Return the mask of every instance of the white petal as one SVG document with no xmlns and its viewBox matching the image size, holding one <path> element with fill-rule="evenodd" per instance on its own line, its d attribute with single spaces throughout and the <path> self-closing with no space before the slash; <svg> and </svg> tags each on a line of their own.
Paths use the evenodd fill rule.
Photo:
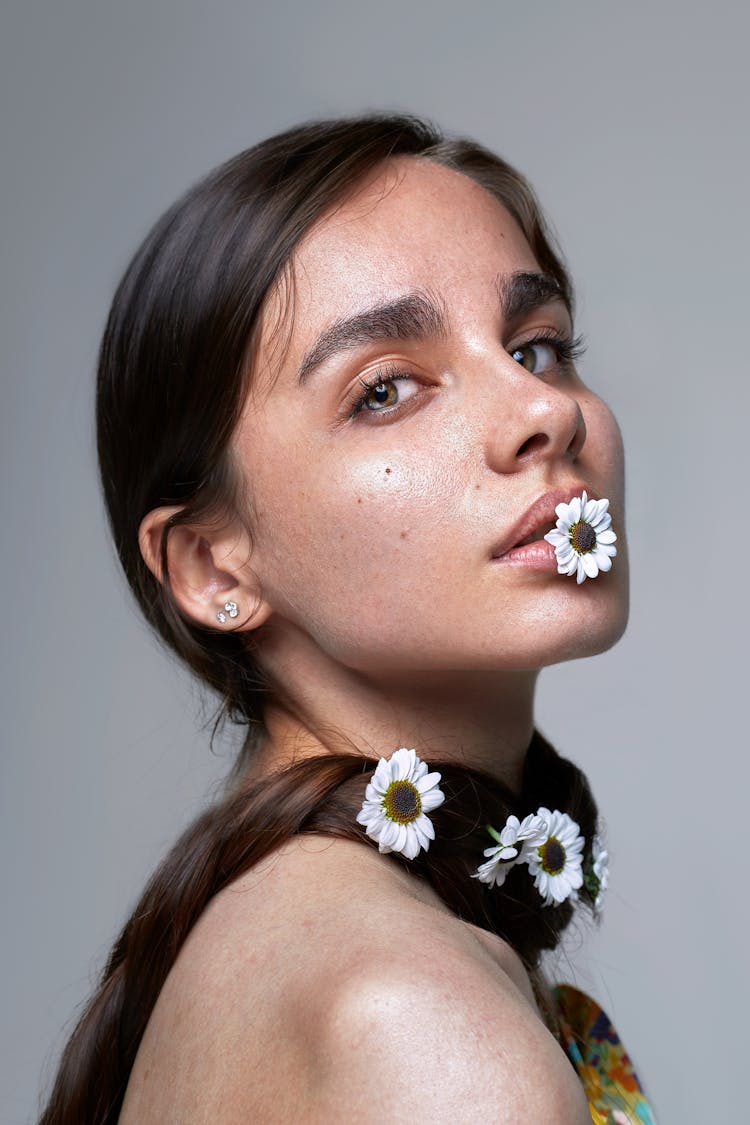
<svg viewBox="0 0 750 1125">
<path fill-rule="evenodd" d="M 419 829 L 428 839 L 435 840 L 435 832 L 434 827 L 430 819 L 422 814 L 414 821 L 414 826 L 419 828 Z"/>
<path fill-rule="evenodd" d="M 426 812 L 431 812 L 442 804 L 445 799 L 444 793 L 440 790 L 436 788 L 430 790 L 421 796 L 422 809 Z"/>
<path fill-rule="evenodd" d="M 409 764 L 408 753 L 404 748 L 400 748 L 393 753 L 390 759 L 390 772 L 392 781 L 403 780 L 409 769 Z"/>
<path fill-rule="evenodd" d="M 544 539 L 549 542 L 554 546 L 561 546 L 569 541 L 568 534 L 555 528 L 544 535 Z"/>
<path fill-rule="evenodd" d="M 617 541 L 617 535 L 611 530 L 607 529 L 597 533 L 597 542 L 601 544 L 611 544 Z"/>
<path fill-rule="evenodd" d="M 403 780 L 410 779 L 412 774 L 416 767 L 416 750 L 403 748 L 398 752 L 400 757 L 399 768 L 399 780 Z"/>
<path fill-rule="evenodd" d="M 372 778 L 372 784 L 379 790 L 384 793 L 391 781 L 391 772 L 389 764 L 386 759 L 381 758 L 378 763 Z"/>
<path fill-rule="evenodd" d="M 418 780 L 428 773 L 428 768 L 427 764 L 415 755 L 415 760 L 416 764 L 412 774 L 412 780 L 416 782 Z"/>
<path fill-rule="evenodd" d="M 611 517 L 607 511 L 609 501 L 605 499 L 595 502 L 595 507 L 590 521 L 596 528 L 607 526 L 611 523 Z"/>
<path fill-rule="evenodd" d="M 571 518 L 571 523 L 576 523 L 580 521 L 582 508 L 582 501 L 581 497 L 574 497 L 569 504 L 569 510 Z"/>
<path fill-rule="evenodd" d="M 581 556 L 581 557 L 586 575 L 590 578 L 596 578 L 598 574 L 598 567 L 593 554 L 588 553 Z"/>
<path fill-rule="evenodd" d="M 606 544 L 601 544 L 597 549 L 610 557 L 615 557 L 617 554 L 617 549 L 614 545 Z"/>
<path fill-rule="evenodd" d="M 403 825 L 405 832 L 405 838 L 403 844 L 398 849 L 407 859 L 414 859 L 420 850 L 420 845 L 416 833 L 412 831 L 412 825 L 408 829 Z"/>
<path fill-rule="evenodd" d="M 471 876 L 490 886 L 494 885 L 494 875 L 491 868 L 488 868 L 486 864 L 481 864 L 477 869 L 477 871 Z"/>
<path fill-rule="evenodd" d="M 610 570 L 612 566 L 612 559 L 607 555 L 595 550 L 594 554 L 599 570 L 603 572 L 606 572 Z"/>
<path fill-rule="evenodd" d="M 579 557 L 577 563 L 577 584 L 582 584 L 586 578 L 586 574 L 584 566 L 582 561 L 582 557 Z"/>
<path fill-rule="evenodd" d="M 390 819 L 384 818 L 382 829 L 380 833 L 380 842 L 390 847 L 394 847 L 397 843 L 399 836 L 399 830 L 402 826 Z"/>
<path fill-rule="evenodd" d="M 596 518 L 597 510 L 597 504 L 598 502 L 592 499 L 587 501 L 582 507 L 582 519 L 586 522 L 593 524 L 594 519 Z"/>
<path fill-rule="evenodd" d="M 546 824 L 539 815 L 530 814 L 524 819 L 519 832 L 519 838 L 531 844 L 535 842 L 542 842 L 546 835 Z"/>
<path fill-rule="evenodd" d="M 507 868 L 500 865 L 495 865 L 483 864 L 478 870 L 478 877 L 491 886 L 502 886 L 505 880 L 507 873 Z"/>
<path fill-rule="evenodd" d="M 515 842 L 520 825 L 518 818 L 511 814 L 506 821 L 506 823 L 500 834 L 500 842 L 504 845 L 511 845 Z"/>
<path fill-rule="evenodd" d="M 437 786 L 441 779 L 441 774 L 438 772 L 432 772 L 420 777 L 416 782 L 416 787 L 421 796 L 434 786 Z"/>
<path fill-rule="evenodd" d="M 550 894 L 549 877 L 543 869 L 540 869 L 537 874 L 535 881 L 537 888 L 542 895 L 546 896 Z"/>
</svg>

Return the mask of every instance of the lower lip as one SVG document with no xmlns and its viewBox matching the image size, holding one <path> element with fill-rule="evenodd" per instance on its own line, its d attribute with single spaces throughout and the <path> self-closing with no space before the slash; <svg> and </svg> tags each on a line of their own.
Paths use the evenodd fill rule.
<svg viewBox="0 0 750 1125">
<path fill-rule="evenodd" d="M 557 559 L 554 547 L 545 540 L 540 540 L 510 550 L 501 556 L 496 557 L 493 561 L 502 564 L 530 569 L 546 571 L 557 571 Z"/>
</svg>

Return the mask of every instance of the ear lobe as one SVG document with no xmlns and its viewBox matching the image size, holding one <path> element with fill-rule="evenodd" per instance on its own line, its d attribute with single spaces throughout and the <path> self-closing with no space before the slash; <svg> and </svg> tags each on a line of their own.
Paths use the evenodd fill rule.
<svg viewBox="0 0 750 1125">
<path fill-rule="evenodd" d="M 218 530 L 177 523 L 169 529 L 167 543 L 167 567 L 172 593 L 182 612 L 194 622 L 204 627 L 236 632 L 255 629 L 265 622 L 273 611 L 262 595 L 259 580 L 249 565 L 251 542 L 247 531 L 236 526 Z M 139 532 L 139 544 L 144 561 L 159 582 L 164 583 L 161 543 L 168 521 L 182 509 L 175 507 L 165 507 L 151 511 L 142 521 Z"/>
</svg>

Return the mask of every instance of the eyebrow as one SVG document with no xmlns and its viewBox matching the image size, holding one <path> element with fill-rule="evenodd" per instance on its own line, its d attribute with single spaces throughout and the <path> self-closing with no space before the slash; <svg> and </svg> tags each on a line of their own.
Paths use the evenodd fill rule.
<svg viewBox="0 0 750 1125">
<path fill-rule="evenodd" d="M 513 322 L 550 303 L 562 302 L 572 318 L 572 310 L 570 297 L 560 282 L 547 274 L 532 272 L 518 272 L 508 276 L 498 275 L 496 282 L 503 317 L 506 322 Z"/>
<path fill-rule="evenodd" d="M 322 333 L 304 356 L 298 372 L 298 384 L 303 385 L 315 369 L 339 352 L 355 349 L 370 343 L 391 340 L 419 341 L 446 337 L 448 333 L 447 316 L 439 301 L 430 293 L 417 290 L 389 303 L 377 305 L 348 317 L 340 319 Z M 519 272 L 509 276 L 498 275 L 496 285 L 504 321 L 511 322 L 551 302 L 561 301 L 570 312 L 569 298 L 560 283 L 548 275 L 534 272 Z"/>
<path fill-rule="evenodd" d="M 374 306 L 350 317 L 340 319 L 322 333 L 302 360 L 298 375 L 298 383 L 303 384 L 314 369 L 340 351 L 350 350 L 370 343 L 393 339 L 418 341 L 430 338 L 441 338 L 447 335 L 447 318 L 438 301 L 430 294 L 420 291 L 414 291 L 394 301 Z"/>
</svg>

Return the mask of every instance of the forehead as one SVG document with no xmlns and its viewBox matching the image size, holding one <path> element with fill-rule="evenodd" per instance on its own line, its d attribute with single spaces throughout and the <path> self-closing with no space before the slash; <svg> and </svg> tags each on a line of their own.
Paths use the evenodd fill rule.
<svg viewBox="0 0 750 1125">
<path fill-rule="evenodd" d="M 321 329 L 376 302 L 390 300 L 417 288 L 437 295 L 450 316 L 471 316 L 483 302 L 496 304 L 497 283 L 503 274 L 540 269 L 522 232 L 508 211 L 480 185 L 462 174 L 420 157 L 397 157 L 386 162 L 313 226 L 295 250 L 289 273 L 270 298 L 264 322 L 260 354 L 270 362 L 271 343 L 284 323 L 284 366 L 297 363 Z"/>
</svg>

